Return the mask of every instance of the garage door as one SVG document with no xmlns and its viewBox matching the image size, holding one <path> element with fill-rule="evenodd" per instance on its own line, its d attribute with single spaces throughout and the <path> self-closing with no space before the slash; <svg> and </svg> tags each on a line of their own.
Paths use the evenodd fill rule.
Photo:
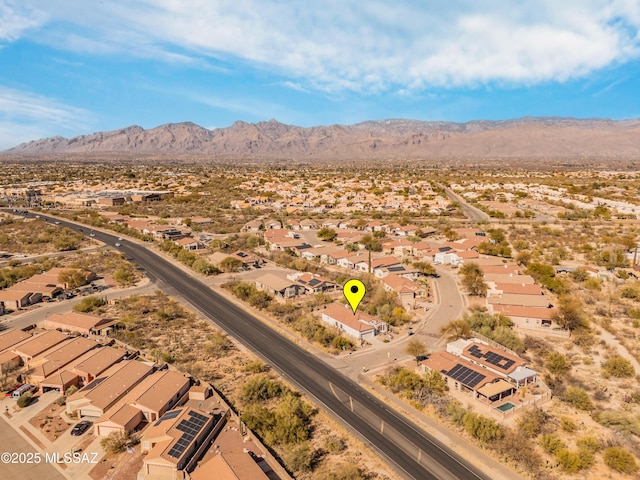
<svg viewBox="0 0 640 480">
<path fill-rule="evenodd" d="M 108 436 L 110 433 L 115 432 L 120 432 L 122 431 L 120 427 L 109 426 L 105 426 L 97 425 L 96 427 L 98 436 Z"/>
</svg>

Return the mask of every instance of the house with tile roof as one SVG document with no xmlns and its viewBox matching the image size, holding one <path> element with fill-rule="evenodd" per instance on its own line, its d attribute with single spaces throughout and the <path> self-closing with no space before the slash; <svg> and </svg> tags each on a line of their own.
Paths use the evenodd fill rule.
<svg viewBox="0 0 640 480">
<path fill-rule="evenodd" d="M 377 333 L 385 333 L 388 329 L 388 325 L 372 316 L 357 310 L 355 314 L 349 306 L 336 303 L 332 303 L 326 307 L 321 313 L 321 320 L 329 325 L 334 327 L 355 339 L 362 340 L 372 340 Z"/>
</svg>

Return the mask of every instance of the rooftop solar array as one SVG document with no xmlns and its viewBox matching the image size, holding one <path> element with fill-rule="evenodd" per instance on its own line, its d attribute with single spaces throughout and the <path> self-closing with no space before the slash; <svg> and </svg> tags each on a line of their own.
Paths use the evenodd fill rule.
<svg viewBox="0 0 640 480">
<path fill-rule="evenodd" d="M 322 280 L 316 279 L 318 278 L 313 278 L 307 283 L 311 286 L 315 286 L 323 282 L 320 281 Z"/>
<path fill-rule="evenodd" d="M 161 417 L 154 425 L 155 426 L 159 425 L 162 422 L 166 420 L 172 419 L 178 416 L 182 410 L 178 409 L 179 410 L 175 410 L 168 412 Z"/>
<path fill-rule="evenodd" d="M 486 378 L 486 376 L 460 364 L 456 364 L 449 372 L 442 372 L 460 382 L 464 385 L 468 387 L 473 388 Z"/>
<path fill-rule="evenodd" d="M 406 269 L 402 266 L 391 266 L 393 267 L 388 267 L 388 270 L 392 272 L 398 271 L 402 271 Z"/>
<path fill-rule="evenodd" d="M 87 391 L 91 390 L 96 387 L 105 380 L 108 378 L 106 377 L 100 377 L 95 379 L 83 388 L 85 389 L 83 390 Z"/>
<path fill-rule="evenodd" d="M 474 357 L 480 359 L 484 358 L 486 362 L 499 368 L 506 371 L 512 367 L 515 363 L 515 361 L 499 354 L 491 351 L 484 353 L 482 351 L 477 345 L 472 345 L 469 349 L 469 353 Z"/>
<path fill-rule="evenodd" d="M 183 432 L 181 436 L 168 453 L 168 455 L 177 458 L 181 457 L 185 450 L 199 433 L 207 422 L 208 418 L 191 410 L 188 414 L 190 418 L 188 419 L 184 419 L 176 426 L 177 430 Z"/>
</svg>

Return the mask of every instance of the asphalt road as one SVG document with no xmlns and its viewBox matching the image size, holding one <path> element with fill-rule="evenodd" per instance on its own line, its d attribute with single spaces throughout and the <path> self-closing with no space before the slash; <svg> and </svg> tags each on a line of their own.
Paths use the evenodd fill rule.
<svg viewBox="0 0 640 480">
<path fill-rule="evenodd" d="M 460 196 L 456 194 L 448 188 L 444 188 L 447 195 L 451 200 L 458 203 L 463 211 L 469 218 L 471 220 L 475 222 L 488 221 L 490 217 L 484 212 L 466 203 L 464 199 Z"/>
<path fill-rule="evenodd" d="M 357 434 L 384 458 L 404 477 L 419 480 L 490 479 L 472 465 L 401 415 L 391 410 L 355 383 L 320 359 L 288 340 L 241 308 L 230 302 L 212 290 L 202 282 L 143 246 L 124 240 L 118 240 L 117 236 L 95 231 L 95 237 L 109 245 L 122 244 L 118 248 L 129 258 L 145 269 L 148 276 L 170 295 L 177 295 L 186 300 L 217 325 L 263 359 L 299 388 L 306 392 L 335 417 Z M 77 225 L 60 220 L 61 225 L 78 229 Z M 88 228 L 82 227 L 85 234 Z"/>
</svg>

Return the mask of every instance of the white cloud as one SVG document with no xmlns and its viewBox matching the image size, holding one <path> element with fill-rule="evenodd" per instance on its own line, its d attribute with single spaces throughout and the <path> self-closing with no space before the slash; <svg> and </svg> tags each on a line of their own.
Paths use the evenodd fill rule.
<svg viewBox="0 0 640 480">
<path fill-rule="evenodd" d="M 27 140 L 81 130 L 86 130 L 92 119 L 91 114 L 85 110 L 65 105 L 47 97 L 6 87 L 0 85 L 0 150 L 9 148 Z"/>
<path fill-rule="evenodd" d="M 43 12 L 9 0 L 0 1 L 0 41 L 14 41 L 29 30 L 40 26 L 45 22 L 46 16 Z"/>
<path fill-rule="evenodd" d="M 52 9 L 48 0 L 24 0 L 28 4 L 47 10 L 60 22 L 53 21 L 41 36 L 58 47 L 103 54 L 115 53 L 160 58 L 166 61 L 197 62 L 198 57 L 229 64 L 239 60 L 284 77 L 282 84 L 292 88 L 368 92 L 427 89 L 431 87 L 471 86 L 490 83 L 525 85 L 580 77 L 607 66 L 638 58 L 640 49 L 640 4 L 635 0 L 524 0 L 520 2 L 501 0 L 418 1 L 354 0 L 319 0 L 314 2 L 245 0 L 126 0 L 100 3 L 59 0 Z M 81 34 L 68 28 L 73 23 Z"/>
</svg>

